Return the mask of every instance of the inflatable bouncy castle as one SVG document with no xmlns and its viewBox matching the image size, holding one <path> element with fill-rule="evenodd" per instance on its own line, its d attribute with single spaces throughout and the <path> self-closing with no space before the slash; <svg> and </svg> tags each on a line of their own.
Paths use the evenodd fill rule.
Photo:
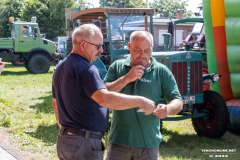
<svg viewBox="0 0 240 160">
<path fill-rule="evenodd" d="M 212 85 L 210 89 L 216 91 L 221 94 L 226 102 L 229 111 L 230 121 L 229 130 L 238 134 L 240 134 L 240 70 L 240 0 L 203 0 L 203 14 L 205 26 L 206 39 L 207 47 L 207 55 L 208 69 L 210 73 L 217 73 L 222 76 L 217 84 Z"/>
</svg>

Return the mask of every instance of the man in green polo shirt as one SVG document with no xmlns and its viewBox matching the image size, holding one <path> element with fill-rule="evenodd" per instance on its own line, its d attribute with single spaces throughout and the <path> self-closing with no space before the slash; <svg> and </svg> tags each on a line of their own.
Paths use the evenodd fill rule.
<svg viewBox="0 0 240 160">
<path fill-rule="evenodd" d="M 126 59 L 116 61 L 110 66 L 107 74 L 104 80 L 108 90 L 128 94 L 141 95 L 154 101 L 157 107 L 152 115 L 146 115 L 138 108 L 119 111 L 117 110 L 113 110 L 113 116 L 110 130 L 107 160 L 148 160 L 146 159 L 154 160 L 158 160 L 159 147 L 162 137 L 160 131 L 160 119 L 164 119 L 169 115 L 174 115 L 181 111 L 183 105 L 177 85 L 173 75 L 168 68 L 151 57 L 153 46 L 153 37 L 148 31 L 136 31 L 131 34 L 128 46 L 130 54 Z"/>
</svg>

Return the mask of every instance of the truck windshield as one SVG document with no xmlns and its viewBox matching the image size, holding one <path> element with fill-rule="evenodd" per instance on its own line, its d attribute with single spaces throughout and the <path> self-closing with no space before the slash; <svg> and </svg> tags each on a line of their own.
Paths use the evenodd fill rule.
<svg viewBox="0 0 240 160">
<path fill-rule="evenodd" d="M 113 45 L 115 49 L 127 49 L 127 43 L 132 32 L 138 30 L 145 30 L 144 24 L 145 24 L 143 15 L 134 15 L 130 13 L 131 14 L 119 15 L 115 14 L 109 15 L 110 25 L 111 30 L 111 34 Z M 150 23 L 148 19 L 148 27 Z M 149 28 L 148 29 L 149 31 Z"/>
</svg>

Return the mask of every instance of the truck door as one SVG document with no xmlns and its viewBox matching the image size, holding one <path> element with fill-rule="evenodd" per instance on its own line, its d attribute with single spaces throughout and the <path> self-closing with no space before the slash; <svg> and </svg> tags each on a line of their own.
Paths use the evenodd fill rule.
<svg viewBox="0 0 240 160">
<path fill-rule="evenodd" d="M 39 41 L 40 41 L 40 37 L 38 33 L 34 33 L 39 31 L 37 30 L 39 29 L 35 29 L 39 27 L 36 25 L 21 25 L 20 27 L 19 44 L 19 52 L 28 52 L 35 48 L 38 48 L 40 44 Z"/>
</svg>

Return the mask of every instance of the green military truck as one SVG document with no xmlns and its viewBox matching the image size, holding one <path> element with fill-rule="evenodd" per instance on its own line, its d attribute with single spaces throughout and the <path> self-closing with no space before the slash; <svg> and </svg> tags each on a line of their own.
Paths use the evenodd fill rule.
<svg viewBox="0 0 240 160">
<path fill-rule="evenodd" d="M 55 58 L 56 46 L 54 42 L 49 40 L 45 39 L 45 35 L 40 33 L 39 27 L 37 22 L 36 24 L 36 17 L 32 17 L 31 22 L 27 22 L 19 21 L 14 22 L 14 18 L 10 16 L 9 20 L 11 24 L 11 37 L 5 38 L 0 38 L 0 56 L 3 62 L 10 62 L 13 64 L 20 64 L 24 65 L 29 72 L 37 74 L 38 73 L 46 73 L 48 72 L 52 62 Z"/>
</svg>

